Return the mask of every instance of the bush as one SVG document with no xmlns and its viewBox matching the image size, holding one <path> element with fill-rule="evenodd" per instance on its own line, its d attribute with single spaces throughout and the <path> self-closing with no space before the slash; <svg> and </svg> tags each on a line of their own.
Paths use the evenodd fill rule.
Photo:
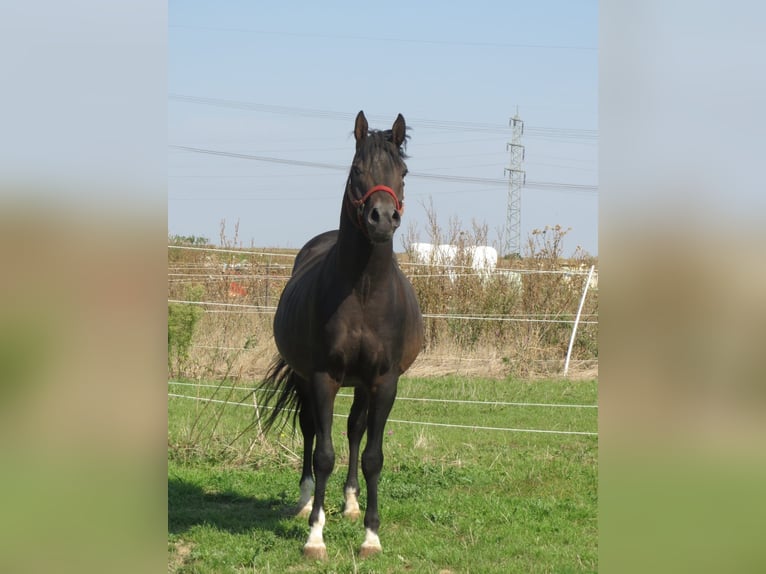
<svg viewBox="0 0 766 574">
<path fill-rule="evenodd" d="M 184 303 L 168 303 L 168 367 L 170 376 L 176 376 L 181 374 L 185 365 L 189 358 L 189 353 L 196 326 L 203 314 L 203 310 L 195 305 Z M 189 286 L 186 291 L 186 301 L 200 301 L 205 289 L 199 286 Z"/>
</svg>

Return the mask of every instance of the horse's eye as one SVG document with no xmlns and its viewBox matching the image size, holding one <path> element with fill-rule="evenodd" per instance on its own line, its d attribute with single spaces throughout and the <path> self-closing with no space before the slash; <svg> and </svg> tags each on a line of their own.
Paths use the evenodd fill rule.
<svg viewBox="0 0 766 574">
<path fill-rule="evenodd" d="M 362 172 L 362 171 L 359 167 L 354 165 L 352 168 L 353 175 L 357 177 L 361 176 Z"/>
<path fill-rule="evenodd" d="M 402 175 L 402 179 L 403 178 L 408 174 L 408 170 L 406 169 L 405 169 Z"/>
</svg>

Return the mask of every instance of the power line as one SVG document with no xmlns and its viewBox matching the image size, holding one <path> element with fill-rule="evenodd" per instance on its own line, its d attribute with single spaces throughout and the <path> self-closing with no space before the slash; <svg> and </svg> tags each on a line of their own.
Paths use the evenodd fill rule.
<svg viewBox="0 0 766 574">
<path fill-rule="evenodd" d="M 343 165 L 263 156 L 177 145 L 170 145 L 169 148 L 190 152 L 225 157 L 295 166 L 347 171 L 349 166 Z M 507 185 L 507 180 L 500 178 L 487 178 L 467 176 L 445 175 L 416 172 L 409 172 L 408 177 L 414 178 L 461 183 L 466 183 L 486 185 Z M 594 193 L 598 192 L 598 186 L 594 185 L 566 183 L 562 182 L 530 181 L 525 182 L 525 187 L 553 191 L 569 191 Z"/>
<path fill-rule="evenodd" d="M 352 113 L 327 110 L 276 105 L 226 99 L 195 96 L 175 93 L 170 93 L 169 99 L 181 102 L 198 104 L 235 109 L 264 112 L 299 117 L 315 117 L 342 121 L 352 123 L 356 115 Z M 419 128 L 423 128 L 454 131 L 493 133 L 508 136 L 508 127 L 504 125 L 489 123 L 446 120 L 436 120 L 421 118 L 409 118 L 408 123 Z M 571 128 L 543 127 L 525 126 L 525 136 L 550 139 L 573 140 L 582 139 L 594 144 L 598 139 L 598 130 Z M 382 116 L 370 115 L 369 119 L 378 122 L 387 122 L 390 118 Z"/>
<path fill-rule="evenodd" d="M 597 47 L 578 45 L 570 45 L 542 44 L 452 40 L 438 39 L 429 39 L 406 37 L 387 37 L 359 36 L 344 34 L 329 34 L 298 32 L 291 32 L 234 27 L 221 27 L 172 24 L 168 28 L 217 32 L 230 32 L 248 34 L 327 39 L 340 40 L 362 41 L 366 43 L 373 42 L 393 42 L 398 44 L 407 43 L 416 44 L 482 47 L 525 49 L 538 49 L 584 51 L 590 52 L 597 51 Z"/>
</svg>

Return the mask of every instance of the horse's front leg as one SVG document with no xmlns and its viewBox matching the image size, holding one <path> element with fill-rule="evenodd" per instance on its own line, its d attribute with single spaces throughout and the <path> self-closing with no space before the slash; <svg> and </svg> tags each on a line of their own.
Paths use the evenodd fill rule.
<svg viewBox="0 0 766 574">
<path fill-rule="evenodd" d="M 361 441 L 365 431 L 367 422 L 368 394 L 366 388 L 362 385 L 355 387 L 354 400 L 350 412 L 347 425 L 347 429 L 349 448 L 349 468 L 344 490 L 345 503 L 343 515 L 352 520 L 358 519 L 361 515 L 358 500 L 360 491 L 358 477 L 359 450 Z"/>
<path fill-rule="evenodd" d="M 327 559 L 327 553 L 323 538 L 323 529 L 325 521 L 324 503 L 327 483 L 334 466 L 335 455 L 331 436 L 334 400 L 340 385 L 326 373 L 318 373 L 312 378 L 311 395 L 311 401 L 316 439 L 316 443 L 313 455 L 313 467 L 315 479 L 315 489 L 313 505 L 309 518 L 310 533 L 304 548 L 304 554 L 307 558 L 323 560 Z"/>
<path fill-rule="evenodd" d="M 398 376 L 388 376 L 379 378 L 374 382 L 368 409 L 367 426 L 367 443 L 361 458 L 363 471 L 367 487 L 367 506 L 364 521 L 366 535 L 360 551 L 360 557 L 366 557 L 377 553 L 382 550 L 378 534 L 380 519 L 378 512 L 378 483 L 383 464 L 383 455 L 382 446 L 385 424 L 393 405 L 396 394 Z"/>
</svg>

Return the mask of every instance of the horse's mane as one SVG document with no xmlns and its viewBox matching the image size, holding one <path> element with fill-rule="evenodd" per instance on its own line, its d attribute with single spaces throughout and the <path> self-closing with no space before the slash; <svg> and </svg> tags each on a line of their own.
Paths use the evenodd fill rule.
<svg viewBox="0 0 766 574">
<path fill-rule="evenodd" d="M 366 141 L 365 146 L 371 146 L 367 149 L 374 151 L 382 146 L 382 143 L 393 143 L 393 130 L 381 130 L 369 129 Z M 407 141 L 410 139 L 409 130 L 407 126 L 404 140 L 402 144 L 398 149 L 400 159 L 406 159 L 409 157 L 406 152 Z"/>
</svg>

